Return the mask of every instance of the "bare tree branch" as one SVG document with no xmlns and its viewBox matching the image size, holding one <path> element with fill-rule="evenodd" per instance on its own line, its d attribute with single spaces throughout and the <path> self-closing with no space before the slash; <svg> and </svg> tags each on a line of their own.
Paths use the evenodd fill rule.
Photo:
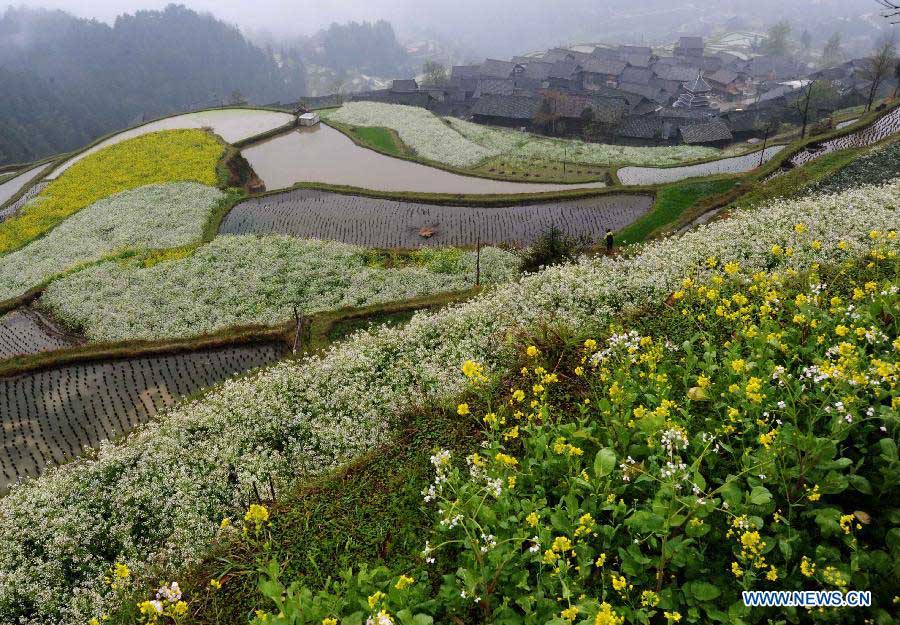
<svg viewBox="0 0 900 625">
<path fill-rule="evenodd" d="M 885 10 L 882 14 L 884 18 L 891 20 L 892 25 L 900 23 L 900 3 L 896 0 L 876 0 Z"/>
</svg>

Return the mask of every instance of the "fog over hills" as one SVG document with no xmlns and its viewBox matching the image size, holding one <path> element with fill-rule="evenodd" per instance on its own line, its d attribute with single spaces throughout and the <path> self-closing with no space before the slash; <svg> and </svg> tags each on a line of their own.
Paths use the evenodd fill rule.
<svg viewBox="0 0 900 625">
<path fill-rule="evenodd" d="M 385 0 L 326 2 L 314 0 L 270 0 L 252 3 L 246 0 L 223 3 L 216 0 L 191 0 L 186 3 L 192 9 L 211 12 L 219 18 L 253 31 L 267 31 L 277 37 L 310 35 L 334 22 L 386 19 L 392 23 L 402 36 L 413 37 L 428 33 L 466 47 L 475 55 L 511 55 L 523 52 L 523 48 L 545 48 L 562 43 L 582 41 L 648 42 L 667 41 L 679 33 L 709 35 L 718 28 L 764 30 L 766 26 L 781 19 L 789 19 L 798 30 L 808 29 L 815 39 L 825 40 L 835 30 L 842 30 L 849 50 L 854 44 L 862 46 L 878 30 L 890 27 L 878 17 L 879 8 L 875 0 L 761 0 L 754 2 L 735 0 L 698 1 L 694 0 L 571 0 L 563 4 L 550 0 Z M 74 0 L 38 0 L 27 4 L 65 9 L 81 16 L 111 21 L 120 13 L 165 6 L 165 0 L 100 0 L 88 4 Z"/>
</svg>

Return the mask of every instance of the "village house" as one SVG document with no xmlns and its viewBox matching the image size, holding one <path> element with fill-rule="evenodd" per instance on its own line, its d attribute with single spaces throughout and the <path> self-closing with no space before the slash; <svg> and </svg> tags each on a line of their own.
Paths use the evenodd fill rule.
<svg viewBox="0 0 900 625">
<path fill-rule="evenodd" d="M 704 49 L 703 37 L 686 36 L 680 38 L 674 49 L 673 56 L 685 59 L 695 59 L 703 57 Z"/>
<path fill-rule="evenodd" d="M 679 127 L 678 131 L 683 143 L 689 145 L 698 145 L 712 147 L 722 148 L 733 142 L 733 136 L 727 124 L 722 119 L 714 119 L 704 123 L 696 123 Z"/>
</svg>

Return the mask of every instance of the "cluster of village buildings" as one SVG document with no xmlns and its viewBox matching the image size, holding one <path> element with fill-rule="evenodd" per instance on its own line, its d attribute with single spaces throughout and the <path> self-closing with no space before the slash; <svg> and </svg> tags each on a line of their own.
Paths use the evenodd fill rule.
<svg viewBox="0 0 900 625">
<path fill-rule="evenodd" d="M 415 80 L 396 80 L 390 89 L 349 95 L 344 99 L 371 100 L 424 107 L 438 114 L 468 118 L 476 122 L 567 135 L 595 134 L 604 140 L 633 145 L 666 145 L 683 144 L 718 146 L 763 136 L 781 123 L 795 121 L 800 114 L 795 102 L 810 79 L 826 79 L 832 96 L 815 101 L 812 119 L 820 119 L 837 109 L 865 103 L 861 63 L 850 62 L 823 72 L 811 73 L 808 67 L 786 57 L 760 55 L 749 58 L 726 52 L 707 53 L 702 37 L 681 37 L 671 54 L 658 54 L 646 46 L 597 47 L 589 52 L 558 48 L 536 56 L 522 56 L 507 60 L 486 59 L 482 64 L 453 67 L 445 84 L 434 86 L 419 85 Z"/>
</svg>

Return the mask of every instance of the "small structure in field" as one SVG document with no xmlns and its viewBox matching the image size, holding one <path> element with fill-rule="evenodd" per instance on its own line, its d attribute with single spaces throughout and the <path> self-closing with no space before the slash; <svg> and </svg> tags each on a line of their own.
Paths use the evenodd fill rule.
<svg viewBox="0 0 900 625">
<path fill-rule="evenodd" d="M 300 126 L 308 127 L 316 125 L 320 123 L 320 117 L 318 113 L 314 112 L 308 112 L 302 114 L 298 116 L 298 122 Z"/>
</svg>

